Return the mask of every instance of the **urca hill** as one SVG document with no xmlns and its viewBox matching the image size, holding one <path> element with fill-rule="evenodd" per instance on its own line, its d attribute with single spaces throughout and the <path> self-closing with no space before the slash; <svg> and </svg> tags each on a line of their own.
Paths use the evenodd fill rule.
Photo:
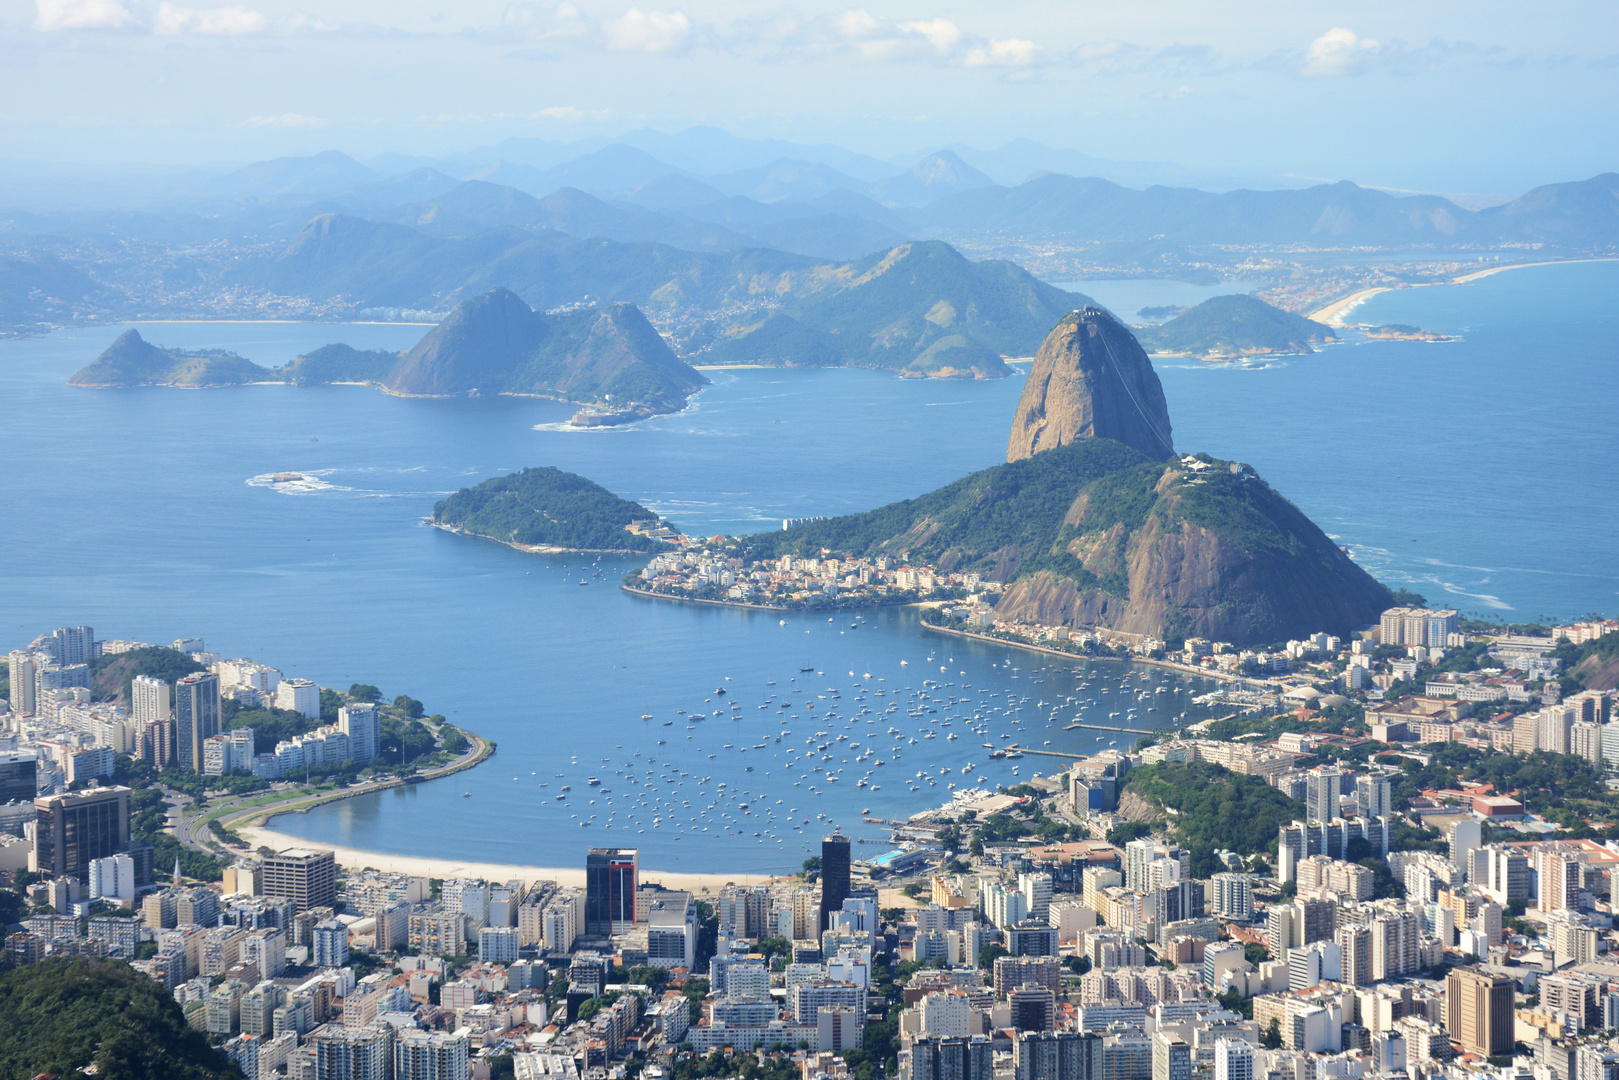
<svg viewBox="0 0 1619 1080">
<path fill-rule="evenodd" d="M 817 552 L 822 548 L 859 555 L 900 554 L 950 570 L 975 569 L 1008 586 L 995 612 L 1001 618 L 1045 625 L 1094 626 L 1164 638 L 1203 637 L 1247 645 L 1286 640 L 1321 631 L 1343 634 L 1373 621 L 1392 597 L 1309 519 L 1247 466 L 1205 455 L 1175 457 L 1167 408 L 1156 373 L 1129 329 L 1102 310 L 1084 309 L 1062 320 L 1041 345 L 1013 420 L 1007 463 L 975 473 L 930 494 L 875 510 L 750 539 L 750 556 Z"/>
<path fill-rule="evenodd" d="M 584 403 L 640 404 L 655 412 L 677 411 L 708 380 L 678 358 L 635 305 L 619 303 L 555 314 L 537 313 L 509 289 L 497 288 L 462 304 L 406 353 L 360 350 L 342 344 L 326 345 L 280 368 L 265 368 L 242 357 L 218 350 L 184 351 L 163 349 L 145 341 L 135 329 L 125 332 L 105 352 L 71 379 L 72 385 L 92 387 L 151 385 L 217 386 L 269 382 L 298 384 L 363 383 L 405 396 L 447 396 L 500 393 L 537 395 Z"/>
</svg>

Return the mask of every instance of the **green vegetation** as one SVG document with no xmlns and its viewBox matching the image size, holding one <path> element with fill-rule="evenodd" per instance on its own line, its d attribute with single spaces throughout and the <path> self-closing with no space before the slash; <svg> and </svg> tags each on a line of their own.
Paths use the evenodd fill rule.
<svg viewBox="0 0 1619 1080">
<path fill-rule="evenodd" d="M 1257 777 L 1234 773 L 1219 765 L 1207 762 L 1162 763 L 1132 769 L 1123 788 L 1157 806 L 1177 812 L 1166 816 L 1165 827 L 1172 837 L 1192 851 L 1192 875 L 1205 879 L 1221 869 L 1212 852 L 1225 848 L 1244 856 L 1273 850 L 1279 828 L 1303 817 L 1303 805 Z"/>
<path fill-rule="evenodd" d="M 242 1074 L 208 1043 L 204 1035 L 189 1028 L 179 1006 L 161 986 L 120 961 L 50 960 L 0 974 L 0 1076 L 68 1075 L 94 1065 L 96 1074 L 114 1080 L 207 1080 L 240 1079 Z"/>
<path fill-rule="evenodd" d="M 357 350 L 345 344 L 333 344 L 324 346 L 296 359 L 278 372 L 285 381 L 297 385 L 316 385 L 338 383 L 380 384 L 399 360 L 401 354 L 377 350 Z"/>
<path fill-rule="evenodd" d="M 1161 325 L 1135 331 L 1143 346 L 1151 352 L 1224 356 L 1309 353 L 1311 342 L 1337 340 L 1334 331 L 1325 325 L 1275 307 L 1251 295 L 1229 295 L 1210 298 Z"/>
<path fill-rule="evenodd" d="M 163 831 L 167 818 L 161 792 L 154 787 L 134 790 L 131 795 L 131 837 L 134 842 L 153 846 L 153 867 L 160 877 L 166 875 L 178 859 L 182 874 L 191 879 L 202 881 L 219 881 L 227 862 L 206 854 L 185 848 L 170 834 Z"/>
<path fill-rule="evenodd" d="M 434 505 L 434 522 L 460 527 L 473 534 L 512 543 L 573 549 L 651 552 L 670 550 L 666 543 L 625 529 L 632 522 L 657 522 L 657 515 L 639 504 L 619 498 L 588 479 L 549 467 L 531 468 L 467 488 Z"/>
<path fill-rule="evenodd" d="M 1030 356 L 1062 315 L 1092 300 L 1045 284 L 1012 263 L 999 261 L 971 262 L 945 243 L 934 241 L 907 244 L 838 268 L 787 277 L 781 308 L 758 321 L 735 323 L 693 360 L 702 363 L 751 363 L 790 366 L 846 365 L 965 377 L 1000 377 L 1010 373 L 1001 356 Z"/>
<path fill-rule="evenodd" d="M 1526 755 L 1481 752 L 1454 742 L 1424 748 L 1433 755 L 1430 766 L 1402 757 L 1391 789 L 1398 806 L 1405 807 L 1409 799 L 1424 790 L 1454 789 L 1463 784 L 1489 783 L 1497 793 L 1514 795 L 1527 809 L 1567 828 L 1575 838 L 1602 836 L 1619 838 L 1619 793 L 1608 791 L 1601 769 L 1581 757 L 1541 751 Z"/>
<path fill-rule="evenodd" d="M 275 708 L 261 709 L 242 708 L 236 701 L 226 700 L 222 702 L 221 726 L 227 731 L 250 727 L 254 732 L 255 746 L 258 752 L 270 752 L 278 742 L 290 739 L 316 729 L 323 722 L 318 718 L 310 719 L 294 711 Z"/>
<path fill-rule="evenodd" d="M 214 349 L 184 351 L 164 349 L 146 342 L 135 329 L 125 332 L 95 360 L 72 377 L 71 384 L 81 386 L 126 386 L 159 384 L 194 386 L 238 385 L 251 382 L 276 381 L 275 373 L 231 352 Z"/>
<path fill-rule="evenodd" d="M 1030 560 L 1053 554 L 1065 515 L 1086 486 L 1145 464 L 1142 454 L 1112 440 L 1086 440 L 972 474 L 932 493 L 863 513 L 810 523 L 789 531 L 765 533 L 748 538 L 744 554 L 751 559 L 792 555 L 815 556 L 824 548 L 857 556 L 900 555 L 905 552 L 915 562 L 938 562 L 948 555 L 959 569 L 993 570 L 1000 552 Z M 1145 465 L 1155 478 L 1163 466 Z"/>
<path fill-rule="evenodd" d="M 173 684 L 178 678 L 207 670 L 191 656 L 169 647 L 154 646 L 96 658 L 92 663 L 92 692 L 97 699 L 115 701 L 126 708 L 131 706 L 131 682 L 138 676 L 149 676 Z"/>
</svg>

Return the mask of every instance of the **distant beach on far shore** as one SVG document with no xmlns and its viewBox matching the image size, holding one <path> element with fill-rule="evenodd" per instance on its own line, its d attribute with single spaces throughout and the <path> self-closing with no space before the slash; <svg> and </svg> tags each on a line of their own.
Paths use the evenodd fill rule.
<svg viewBox="0 0 1619 1080">
<path fill-rule="evenodd" d="M 1464 284 L 1506 271 L 1537 267 L 1599 262 L 1619 261 L 1611 257 L 1594 257 L 1582 259 L 1554 260 L 1493 266 L 1456 276 L 1447 282 L 1425 283 L 1394 286 L 1381 286 L 1360 290 L 1309 313 L 1307 318 L 1341 329 L 1345 324 L 1345 316 L 1375 295 L 1399 288 L 1414 288 Z"/>
</svg>

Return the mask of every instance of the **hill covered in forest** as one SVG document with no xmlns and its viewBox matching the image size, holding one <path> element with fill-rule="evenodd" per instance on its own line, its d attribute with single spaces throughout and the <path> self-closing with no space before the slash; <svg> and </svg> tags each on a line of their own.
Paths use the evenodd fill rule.
<svg viewBox="0 0 1619 1080">
<path fill-rule="evenodd" d="M 434 505 L 432 523 L 518 547 L 594 551 L 653 552 L 668 550 L 670 545 L 642 532 L 629 532 L 631 523 L 656 528 L 659 515 L 635 502 L 619 498 L 589 479 L 548 466 L 529 469 L 464 489 Z"/>
<path fill-rule="evenodd" d="M 1278 308 L 1252 296 L 1237 294 L 1210 298 L 1158 326 L 1137 330 L 1142 345 L 1156 354 L 1186 355 L 1208 359 L 1227 359 L 1255 356 L 1311 353 L 1312 345 L 1338 339 L 1334 331 L 1324 324 Z"/>
</svg>

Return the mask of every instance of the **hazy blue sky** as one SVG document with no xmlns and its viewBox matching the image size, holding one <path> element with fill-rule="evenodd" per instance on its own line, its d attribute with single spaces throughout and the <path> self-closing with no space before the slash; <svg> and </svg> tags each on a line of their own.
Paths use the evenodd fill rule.
<svg viewBox="0 0 1619 1080">
<path fill-rule="evenodd" d="M 651 5 L 349 0 L 296 5 L 266 0 L 216 8 L 147 0 L 0 0 L 0 157 L 88 161 L 226 161 L 339 148 L 363 157 L 386 151 L 428 154 L 462 150 L 515 135 L 569 140 L 650 126 L 668 130 L 705 122 L 748 136 L 834 142 L 882 157 L 957 141 L 990 148 L 1020 135 L 1110 158 L 1176 161 L 1193 167 L 1259 169 L 1413 189 L 1506 194 L 1539 183 L 1619 169 L 1619 5 L 1607 0 L 1363 0 L 1343 3 L 1261 0 L 1240 4 L 1161 0 L 1107 3 L 1004 0 L 995 3 L 741 4 L 713 0 Z"/>
</svg>

